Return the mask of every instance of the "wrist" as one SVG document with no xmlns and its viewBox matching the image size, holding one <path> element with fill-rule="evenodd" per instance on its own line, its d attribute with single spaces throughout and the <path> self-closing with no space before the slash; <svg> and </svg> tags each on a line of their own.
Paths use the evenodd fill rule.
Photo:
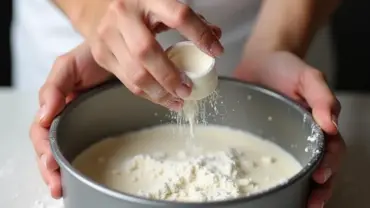
<svg viewBox="0 0 370 208">
<path fill-rule="evenodd" d="M 52 0 L 64 13 L 68 18 L 72 24 L 75 29 L 83 36 L 88 39 L 95 33 L 98 26 L 106 11 L 111 0 Z"/>
<path fill-rule="evenodd" d="M 313 15 L 315 10 L 315 5 L 317 0 L 284 0 L 280 1 L 268 0 L 264 0 L 251 36 L 245 46 L 245 54 L 261 54 L 270 53 L 276 51 L 288 51 L 302 58 L 304 57 L 313 36 L 317 28 L 317 24 Z"/>
</svg>

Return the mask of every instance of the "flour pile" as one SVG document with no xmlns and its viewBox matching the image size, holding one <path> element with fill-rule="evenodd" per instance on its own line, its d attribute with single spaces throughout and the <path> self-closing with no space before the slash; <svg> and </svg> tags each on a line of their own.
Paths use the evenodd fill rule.
<svg viewBox="0 0 370 208">
<path fill-rule="evenodd" d="M 130 160 L 126 164 L 126 169 L 132 176 L 135 180 L 151 173 L 153 184 L 144 190 L 140 190 L 137 194 L 145 197 L 158 200 L 193 201 L 203 202 L 210 201 L 223 200 L 235 198 L 248 194 L 248 190 L 256 187 L 256 183 L 251 179 L 247 177 L 240 165 L 240 157 L 242 154 L 231 148 L 229 151 L 221 151 L 210 154 L 203 155 L 195 157 L 189 157 L 184 152 L 180 152 L 178 156 L 178 160 L 168 160 L 165 156 L 159 157 L 144 155 L 139 155 Z"/>
</svg>

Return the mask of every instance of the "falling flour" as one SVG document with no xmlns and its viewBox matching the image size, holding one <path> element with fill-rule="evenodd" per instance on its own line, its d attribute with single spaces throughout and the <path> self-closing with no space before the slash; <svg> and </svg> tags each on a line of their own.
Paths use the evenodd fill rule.
<svg viewBox="0 0 370 208">
<path fill-rule="evenodd" d="M 175 120 L 177 125 L 180 126 L 188 125 L 189 132 L 182 132 L 188 136 L 187 148 L 192 148 L 192 140 L 194 140 L 194 126 L 198 124 L 207 125 L 209 121 L 213 117 L 217 117 L 222 118 L 222 116 L 219 109 L 220 107 L 224 109 L 223 101 L 220 101 L 221 96 L 219 94 L 217 90 L 216 90 L 204 99 L 198 100 L 185 100 L 183 108 L 180 112 L 172 112 L 171 118 Z"/>
<path fill-rule="evenodd" d="M 99 143 L 92 146 L 77 157 L 73 164 L 79 171 L 98 182 L 116 190 L 153 199 L 164 200 L 197 202 L 216 201 L 236 198 L 248 195 L 271 188 L 283 182 L 301 170 L 301 165 L 289 154 L 273 143 L 259 138 L 253 135 L 226 127 L 210 125 L 206 126 L 196 125 L 193 128 L 195 140 L 192 141 L 193 149 L 189 152 L 184 147 L 188 139 L 182 132 L 189 131 L 189 127 L 174 125 L 161 125 L 159 126 L 128 133 L 116 137 L 108 138 Z"/>
</svg>

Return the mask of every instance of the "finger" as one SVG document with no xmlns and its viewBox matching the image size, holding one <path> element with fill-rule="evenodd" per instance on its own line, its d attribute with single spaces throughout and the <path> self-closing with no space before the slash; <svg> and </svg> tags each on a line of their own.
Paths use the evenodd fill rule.
<svg viewBox="0 0 370 208">
<path fill-rule="evenodd" d="M 125 86 L 132 92 L 136 95 L 144 98 L 172 110 L 176 111 L 180 111 L 182 108 L 183 104 L 183 100 L 176 98 L 170 94 L 168 93 L 162 97 L 157 96 L 155 97 L 147 95 L 150 94 L 159 94 L 157 93 L 153 93 L 152 89 L 149 93 L 148 91 L 146 92 L 141 89 L 132 83 L 128 77 L 124 74 L 122 70 L 117 70 L 117 76 L 119 80 L 123 83 L 125 83 Z"/>
<path fill-rule="evenodd" d="M 135 76 L 132 75 L 132 71 L 137 73 L 137 71 L 145 70 L 134 62 L 127 50 L 126 45 L 120 34 L 112 30 L 110 33 L 106 35 L 105 40 L 106 45 L 109 47 L 119 63 L 112 70 L 121 82 L 124 83 L 127 88 L 136 95 L 140 96 L 153 102 L 161 105 L 165 107 L 173 110 L 178 111 L 182 108 L 183 102 L 180 100 L 175 98 L 170 94 L 165 91 L 154 79 L 149 73 L 147 77 L 142 79 L 143 81 L 136 84 L 131 83 Z"/>
<path fill-rule="evenodd" d="M 153 78 L 151 74 L 146 71 L 142 66 L 133 60 L 130 54 L 127 50 L 126 44 L 119 31 L 111 29 L 109 32 L 105 32 L 104 39 L 105 43 L 113 53 L 118 63 L 112 71 L 123 83 L 127 85 L 130 90 L 136 95 L 141 96 L 147 94 L 152 101 L 157 102 L 168 94 L 168 92 Z"/>
<path fill-rule="evenodd" d="M 41 161 L 40 158 L 37 158 L 37 160 L 38 168 L 41 174 L 43 180 L 45 184 L 49 187 L 49 172 L 45 167 Z"/>
<path fill-rule="evenodd" d="M 167 95 L 158 101 L 154 101 L 158 104 L 164 106 L 164 107 L 174 111 L 178 112 L 183 108 L 184 102 L 184 101 L 178 98 L 173 97 L 171 94 L 167 94 Z"/>
<path fill-rule="evenodd" d="M 327 146 L 326 151 L 339 156 L 343 156 L 346 152 L 346 146 L 345 142 L 340 133 L 336 134 L 338 135 L 332 136 L 328 136 L 327 139 Z"/>
<path fill-rule="evenodd" d="M 44 127 L 49 127 L 52 121 L 56 115 L 60 113 L 65 106 L 67 96 L 75 89 L 75 84 L 79 82 L 76 71 L 77 62 L 74 53 L 89 51 L 89 48 L 87 44 L 82 44 L 69 53 L 65 55 L 58 57 L 53 66 L 44 85 L 40 88 L 39 97 L 40 109 L 38 114 L 40 124 Z"/>
<path fill-rule="evenodd" d="M 320 164 L 319 168 L 314 172 L 313 177 L 314 181 L 320 184 L 322 184 L 326 182 L 330 179 L 332 175 L 336 174 L 338 172 L 343 155 L 345 151 L 345 145 L 344 140 L 340 137 L 339 133 L 338 136 L 333 136 L 328 138 L 327 141 L 328 141 L 327 148 L 326 152 L 322 161 Z"/>
<path fill-rule="evenodd" d="M 323 167 L 325 168 L 320 168 L 315 171 L 312 177 L 313 177 L 314 181 L 319 184 L 323 184 L 325 183 L 332 177 L 333 173 L 331 168 L 327 168 Z"/>
<path fill-rule="evenodd" d="M 60 199 L 62 196 L 62 192 L 61 179 L 60 172 L 58 171 L 54 171 L 50 173 L 49 180 L 49 187 L 51 194 L 54 199 Z"/>
<path fill-rule="evenodd" d="M 142 20 L 133 15 L 129 17 L 128 14 L 124 15 L 120 16 L 120 22 L 119 26 L 130 54 L 134 61 L 140 63 L 145 70 L 137 71 L 134 80 L 134 84 L 139 84 L 146 79 L 150 81 L 148 72 L 166 91 L 177 97 L 184 98 L 190 96 L 191 90 L 186 84 L 182 84 L 180 75 L 173 63 L 168 58 L 159 44 L 148 29 L 142 22 Z M 148 89 L 154 88 L 154 90 L 159 91 L 160 89 L 157 85 L 151 86 L 142 87 Z M 130 33 L 127 32 L 127 28 L 130 28 Z M 123 28 L 123 24 L 126 28 Z M 148 84 L 147 82 L 142 84 Z"/>
<path fill-rule="evenodd" d="M 150 8 L 150 12 L 151 11 L 161 20 L 167 25 L 172 28 L 176 28 L 182 35 L 193 42 L 201 49 L 205 52 L 212 56 L 220 56 L 223 52 L 223 48 L 217 37 L 215 35 L 210 27 L 191 9 L 187 5 L 177 1 L 170 0 L 166 0 L 164 4 L 157 4 L 154 8 L 151 1 L 146 1 L 147 3 L 146 8 Z"/>
<path fill-rule="evenodd" d="M 59 169 L 59 167 L 52 154 L 50 147 L 50 143 L 48 137 L 49 133 L 48 130 L 42 127 L 37 123 L 39 122 L 33 122 L 32 127 L 31 125 L 30 137 L 36 152 L 38 158 L 41 162 L 42 164 L 47 170 L 52 171 Z"/>
<path fill-rule="evenodd" d="M 314 189 L 311 194 L 309 199 L 308 206 L 310 208 L 320 207 L 320 208 L 324 206 L 326 202 L 330 199 L 332 195 L 332 191 L 333 187 L 332 186 L 332 181 L 334 180 L 330 179 L 326 184 L 322 185 L 319 187 Z"/>
<path fill-rule="evenodd" d="M 311 106 L 313 115 L 315 119 L 320 126 L 327 134 L 332 135 L 336 135 L 338 132 L 337 121 L 340 111 L 340 104 L 331 91 L 328 86 L 323 75 L 320 71 L 314 69 L 305 70 L 301 77 L 301 81 L 300 92 L 306 100 L 307 103 Z"/>
<path fill-rule="evenodd" d="M 61 198 L 62 194 L 61 179 L 60 174 L 58 170 L 51 171 L 46 169 L 45 167 L 40 160 L 38 160 L 38 164 L 41 175 L 43 180 L 48 187 L 51 194 L 53 198 L 57 199 Z"/>
<path fill-rule="evenodd" d="M 73 92 L 71 93 L 66 97 L 66 101 L 65 101 L 67 105 L 69 103 L 76 98 L 77 98 L 78 94 L 77 92 Z"/>
<path fill-rule="evenodd" d="M 210 25 L 211 28 L 215 36 L 219 39 L 222 37 L 222 32 L 220 28 L 214 25 Z"/>
<path fill-rule="evenodd" d="M 217 26 L 209 22 L 203 15 L 199 14 L 197 15 L 212 29 L 212 31 L 217 38 L 220 39 L 222 35 L 222 31 L 221 28 L 220 28 Z"/>
<path fill-rule="evenodd" d="M 39 118 L 39 123 L 42 127 L 47 128 L 49 128 L 52 122 L 56 115 L 60 113 L 61 111 L 65 106 L 66 102 L 66 98 L 62 91 L 59 89 L 54 85 L 50 83 L 45 83 L 42 87 L 39 92 L 40 104 L 40 108 L 37 114 Z"/>
<path fill-rule="evenodd" d="M 99 65 L 112 73 L 114 72 L 112 70 L 116 68 L 119 65 L 118 62 L 117 58 L 115 56 L 103 40 L 99 38 L 96 39 L 96 40 L 91 43 L 91 51 L 94 59 Z"/>
</svg>

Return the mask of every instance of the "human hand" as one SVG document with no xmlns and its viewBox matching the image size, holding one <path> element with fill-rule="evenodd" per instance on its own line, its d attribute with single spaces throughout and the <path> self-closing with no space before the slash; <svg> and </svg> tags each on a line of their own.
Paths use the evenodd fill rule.
<svg viewBox="0 0 370 208">
<path fill-rule="evenodd" d="M 72 51 L 58 58 L 55 63 L 46 81 L 39 92 L 39 102 L 40 108 L 31 126 L 30 132 L 30 136 L 37 155 L 38 167 L 45 182 L 49 187 L 52 197 L 59 198 L 62 196 L 62 192 L 58 162 L 55 161 L 51 152 L 49 141 L 49 129 L 54 117 L 62 111 L 66 104 L 72 100 L 79 92 L 94 86 L 108 79 L 111 75 L 110 73 L 100 67 L 94 60 L 91 54 L 89 46 L 87 44 L 83 44 Z"/>
<path fill-rule="evenodd" d="M 333 177 L 338 170 L 342 156 L 345 151 L 345 144 L 339 132 L 337 123 L 340 112 L 340 104 L 327 85 L 323 74 L 319 71 L 308 65 L 298 57 L 288 52 L 275 52 L 264 55 L 260 55 L 257 57 L 246 57 L 236 70 L 234 75 L 239 79 L 260 84 L 275 90 L 292 98 L 304 106 L 311 109 L 314 118 L 326 134 L 326 142 L 327 148 L 323 160 L 318 168 L 313 175 L 314 181 L 320 185 L 312 191 L 308 204 L 309 208 L 323 207 L 325 203 L 330 199 L 332 191 L 332 183 Z"/>
<path fill-rule="evenodd" d="M 207 23 L 202 16 L 198 15 L 186 5 L 177 1 L 171 0 L 114 0 L 112 2 L 98 27 L 96 37 L 89 41 L 91 46 L 93 56 L 99 65 L 103 67 L 115 75 L 131 91 L 135 94 L 144 97 L 173 110 L 181 110 L 183 99 L 191 94 L 191 83 L 183 83 L 180 74 L 175 68 L 174 64 L 170 61 L 155 38 L 155 34 L 167 29 L 175 29 L 181 33 L 184 37 L 195 43 L 198 47 L 211 56 L 218 56 L 222 53 L 223 49 L 219 41 L 221 33 L 220 29 Z"/>
</svg>

